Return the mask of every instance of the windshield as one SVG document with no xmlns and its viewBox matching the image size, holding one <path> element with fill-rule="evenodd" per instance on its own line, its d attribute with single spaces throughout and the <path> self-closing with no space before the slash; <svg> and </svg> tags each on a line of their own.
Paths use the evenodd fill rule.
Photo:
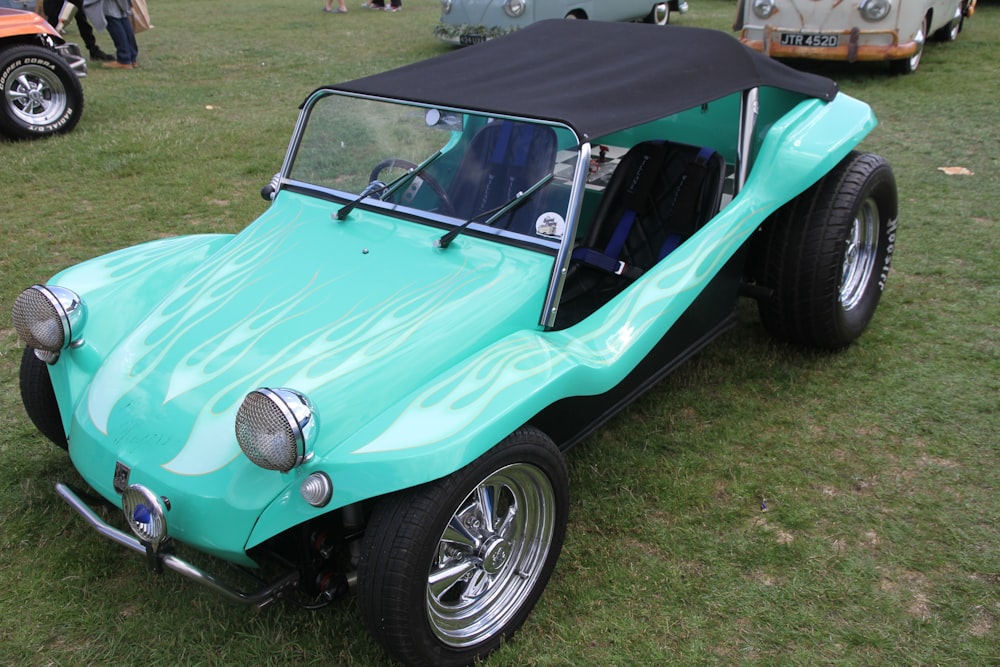
<svg viewBox="0 0 1000 667">
<path fill-rule="evenodd" d="M 403 214 L 447 230 L 454 228 L 524 242 L 543 248 L 558 248 L 565 233 L 574 173 L 580 152 L 576 136 L 569 128 L 537 121 L 402 104 L 320 92 L 307 102 L 307 116 L 287 167 L 286 182 L 316 189 L 344 200 L 343 217 L 353 208 L 353 203 Z"/>
</svg>

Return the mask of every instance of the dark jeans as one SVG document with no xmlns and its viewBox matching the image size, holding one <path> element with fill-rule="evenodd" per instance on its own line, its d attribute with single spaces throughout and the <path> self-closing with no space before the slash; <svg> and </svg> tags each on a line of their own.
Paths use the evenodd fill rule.
<svg viewBox="0 0 1000 667">
<path fill-rule="evenodd" d="M 93 28 L 87 20 L 82 7 L 82 0 L 68 0 L 78 8 L 75 15 L 75 21 L 81 37 L 88 51 L 92 51 L 97 48 L 97 44 Z M 52 26 L 56 26 L 58 22 L 58 17 L 63 5 L 63 0 L 43 0 L 43 11 L 46 19 Z"/>
<path fill-rule="evenodd" d="M 385 0 L 372 0 L 371 4 L 376 7 L 383 8 L 385 7 Z M 392 7 L 401 7 L 402 0 L 391 0 L 390 3 Z"/>
<path fill-rule="evenodd" d="M 138 57 L 138 47 L 130 19 L 126 18 L 118 18 L 106 15 L 107 29 L 115 45 L 116 51 L 116 59 L 119 63 L 128 64 L 136 64 Z"/>
</svg>

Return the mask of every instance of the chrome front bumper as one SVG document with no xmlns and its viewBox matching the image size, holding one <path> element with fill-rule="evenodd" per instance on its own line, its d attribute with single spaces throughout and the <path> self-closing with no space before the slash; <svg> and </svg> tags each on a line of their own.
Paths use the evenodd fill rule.
<svg viewBox="0 0 1000 667">
<path fill-rule="evenodd" d="M 80 47 L 74 43 L 66 43 L 55 47 L 57 52 L 65 59 L 78 78 L 82 78 L 86 77 L 88 70 L 87 61 L 83 56 Z"/>
<path fill-rule="evenodd" d="M 275 582 L 255 592 L 244 593 L 187 562 L 169 553 L 156 552 L 135 537 L 106 523 L 69 487 L 57 482 L 55 491 L 100 534 L 117 543 L 146 556 L 156 566 L 164 566 L 219 593 L 228 600 L 258 608 L 262 608 L 282 597 L 285 592 L 297 585 L 299 576 L 297 572 L 291 572 Z"/>
</svg>

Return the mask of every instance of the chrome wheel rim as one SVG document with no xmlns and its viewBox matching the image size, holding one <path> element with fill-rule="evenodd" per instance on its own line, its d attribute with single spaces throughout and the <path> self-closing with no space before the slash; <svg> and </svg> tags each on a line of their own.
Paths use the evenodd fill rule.
<svg viewBox="0 0 1000 667">
<path fill-rule="evenodd" d="M 653 22 L 657 25 L 666 25 L 669 18 L 669 6 L 665 3 L 659 3 L 653 7 Z"/>
<path fill-rule="evenodd" d="M 40 126 L 55 122 L 62 116 L 68 103 L 68 99 L 65 87 L 57 75 L 49 69 L 39 65 L 31 64 L 19 68 L 10 76 L 4 90 L 4 95 L 9 107 L 15 116 L 26 124 Z"/>
<path fill-rule="evenodd" d="M 877 204 L 871 197 L 862 203 L 854 219 L 846 244 L 839 295 L 840 303 L 845 310 L 850 310 L 858 304 L 865 294 L 874 269 L 877 247 L 877 238 L 879 222 L 879 212 Z"/>
<path fill-rule="evenodd" d="M 918 67 L 921 60 L 926 38 L 926 33 L 927 23 L 925 18 L 914 38 L 917 45 L 917 49 L 913 56 L 910 57 L 909 62 L 909 67 L 911 71 L 915 71 Z"/>
<path fill-rule="evenodd" d="M 554 537 L 556 514 L 556 498 L 551 482 L 541 469 L 529 464 L 512 464 L 493 473 L 476 486 L 454 512 L 438 543 L 427 580 L 426 605 L 428 619 L 434 635 L 445 644 L 454 647 L 465 647 L 485 641 L 500 632 L 524 605 L 534 589 L 545 564 Z"/>
</svg>

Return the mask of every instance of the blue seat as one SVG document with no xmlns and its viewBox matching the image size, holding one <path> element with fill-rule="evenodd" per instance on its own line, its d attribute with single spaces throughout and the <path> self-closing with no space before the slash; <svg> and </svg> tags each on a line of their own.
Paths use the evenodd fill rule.
<svg viewBox="0 0 1000 667">
<path fill-rule="evenodd" d="M 498 120 L 487 123 L 472 138 L 448 190 L 448 195 L 457 216 L 463 219 L 478 218 L 485 219 L 494 211 L 553 171 L 556 159 L 557 141 L 555 132 L 551 127 L 507 120 Z M 544 200 L 543 193 L 538 192 L 522 205 L 494 223 L 495 227 L 531 235 L 535 234 L 535 223 Z"/>
<path fill-rule="evenodd" d="M 589 315 L 674 250 L 718 212 L 723 192 L 726 167 L 725 159 L 715 150 L 666 141 L 646 141 L 636 145 L 625 154 L 610 179 L 584 237 L 574 250 L 560 308 L 560 321 L 567 326 Z"/>
</svg>

